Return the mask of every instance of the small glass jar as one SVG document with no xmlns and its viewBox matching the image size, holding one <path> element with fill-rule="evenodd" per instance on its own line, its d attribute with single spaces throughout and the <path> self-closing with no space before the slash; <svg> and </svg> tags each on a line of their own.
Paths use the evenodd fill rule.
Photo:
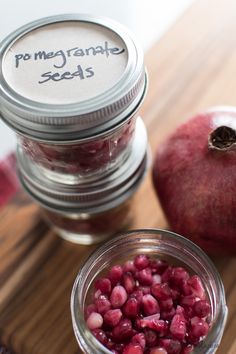
<svg viewBox="0 0 236 354">
<path fill-rule="evenodd" d="M 0 102 L 2 119 L 17 132 L 19 147 L 37 164 L 47 178 L 66 183 L 83 182 L 86 177 L 92 180 L 113 170 L 130 154 L 136 125 L 137 112 L 144 98 L 147 85 L 142 50 L 129 32 L 119 24 L 107 19 L 85 15 L 74 14 L 54 16 L 35 21 L 20 28 L 8 36 L 0 45 Z"/>
<path fill-rule="evenodd" d="M 90 303 L 90 294 L 91 286 L 95 279 L 103 274 L 107 269 L 116 264 L 123 264 L 125 261 L 133 259 L 137 254 L 147 254 L 151 257 L 155 256 L 161 259 L 167 260 L 171 264 L 183 266 L 191 273 L 199 275 L 205 288 L 205 290 L 211 305 L 211 326 L 208 334 L 204 340 L 195 347 L 193 354 L 211 354 L 215 353 L 220 343 L 223 333 L 227 317 L 227 307 L 225 301 L 225 297 L 224 288 L 218 272 L 212 262 L 200 248 L 187 239 L 174 233 L 167 231 L 155 229 L 145 229 L 143 230 L 134 230 L 120 235 L 107 242 L 96 250 L 87 260 L 79 272 L 74 284 L 71 297 L 71 309 L 73 328 L 78 343 L 83 352 L 87 354 L 102 353 L 107 354 L 112 353 L 100 343 L 96 339 L 87 327 L 84 318 L 84 314 L 85 306 Z"/>
<path fill-rule="evenodd" d="M 137 126 L 130 156 L 123 162 L 122 166 L 118 168 L 110 174 L 93 182 L 85 180 L 83 184 L 66 184 L 53 181 L 45 178 L 38 166 L 29 159 L 22 149 L 18 149 L 18 164 L 19 176 L 23 187 L 41 206 L 43 210 L 43 214 L 47 220 L 61 237 L 75 243 L 86 244 L 98 243 L 119 231 L 127 229 L 131 223 L 133 215 L 132 202 L 132 197 L 142 181 L 145 175 L 147 168 L 147 136 L 144 124 L 139 117 L 137 121 Z"/>
</svg>

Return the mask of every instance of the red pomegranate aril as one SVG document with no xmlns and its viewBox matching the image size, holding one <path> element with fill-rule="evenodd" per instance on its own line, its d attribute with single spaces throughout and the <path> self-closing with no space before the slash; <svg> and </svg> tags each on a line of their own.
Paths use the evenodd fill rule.
<svg viewBox="0 0 236 354">
<path fill-rule="evenodd" d="M 170 298 L 171 298 L 171 291 L 167 283 L 164 283 L 160 284 L 154 284 L 151 288 L 151 292 L 157 300 L 166 300 Z"/>
<path fill-rule="evenodd" d="M 139 286 L 137 289 L 141 291 L 143 295 L 146 295 L 151 293 L 151 290 L 149 286 Z"/>
<path fill-rule="evenodd" d="M 170 325 L 170 333 L 176 338 L 180 340 L 182 340 L 185 338 L 186 332 L 186 322 L 185 318 L 181 315 L 180 314 L 176 314 L 173 318 Z"/>
<path fill-rule="evenodd" d="M 123 308 L 123 312 L 125 316 L 125 317 L 130 318 L 134 318 L 138 315 L 140 307 L 139 303 L 138 303 L 137 299 L 133 298 L 129 298 L 125 304 L 124 304 Z"/>
<path fill-rule="evenodd" d="M 90 304 L 86 307 L 85 312 L 85 318 L 87 319 L 92 312 L 97 312 L 97 308 L 95 304 Z"/>
<path fill-rule="evenodd" d="M 120 282 L 123 275 L 123 269 L 120 265 L 116 265 L 112 267 L 109 273 L 109 278 L 113 285 L 115 285 L 119 282 Z"/>
<path fill-rule="evenodd" d="M 154 347 L 156 348 L 152 348 L 150 351 L 150 354 L 168 354 L 168 352 L 164 349 L 166 348 L 158 347 Z"/>
<path fill-rule="evenodd" d="M 98 278 L 95 283 L 95 287 L 96 289 L 101 291 L 104 294 L 109 295 L 111 292 L 111 281 L 107 278 Z"/>
<path fill-rule="evenodd" d="M 168 321 L 172 320 L 173 316 L 175 315 L 176 311 L 174 307 L 173 307 L 168 311 L 161 311 L 161 317 L 163 320 L 167 320 Z"/>
<path fill-rule="evenodd" d="M 139 333 L 135 335 L 134 335 L 131 340 L 132 345 L 133 344 L 136 344 L 141 345 L 139 346 L 143 349 L 145 349 L 146 343 L 146 341 L 144 333 Z"/>
<path fill-rule="evenodd" d="M 138 272 L 136 277 L 140 284 L 141 285 L 145 286 L 149 286 L 152 285 L 153 281 L 152 272 L 150 268 L 145 268 Z"/>
<path fill-rule="evenodd" d="M 158 274 L 154 274 L 152 278 L 153 281 L 152 282 L 153 286 L 155 284 L 160 284 L 162 281 L 161 276 Z"/>
<path fill-rule="evenodd" d="M 199 298 L 193 295 L 187 295 L 189 296 L 184 296 L 180 301 L 181 305 L 185 307 L 186 306 L 193 308 L 194 304 L 198 301 L 199 301 Z"/>
<path fill-rule="evenodd" d="M 162 275 L 164 271 L 168 268 L 168 263 L 166 261 L 162 260 L 158 260 L 154 259 L 155 260 L 150 260 L 150 265 L 149 265 L 152 270 L 153 274 L 158 273 L 156 274 Z"/>
<path fill-rule="evenodd" d="M 161 338 L 159 341 L 159 345 L 167 350 L 168 354 L 179 354 L 181 352 L 182 346 L 180 341 L 179 340 L 171 339 L 167 339 Z"/>
<path fill-rule="evenodd" d="M 177 285 L 181 285 L 182 283 L 190 278 L 189 274 L 184 268 L 180 267 L 175 267 L 172 269 L 171 282 Z"/>
<path fill-rule="evenodd" d="M 133 335 L 132 323 L 131 322 L 129 319 L 124 319 L 120 321 L 118 325 L 113 328 L 112 333 L 112 337 L 114 341 L 119 342 L 125 341 Z"/>
<path fill-rule="evenodd" d="M 143 303 L 143 308 L 145 315 L 153 315 L 161 312 L 160 311 L 159 305 L 157 301 L 152 295 L 148 294 L 143 296 L 142 305 Z"/>
<path fill-rule="evenodd" d="M 191 324 L 190 334 L 194 337 L 197 338 L 199 338 L 206 335 L 207 334 L 209 330 L 209 326 L 205 320 L 196 316 L 192 318 L 190 322 Z"/>
<path fill-rule="evenodd" d="M 137 270 L 134 264 L 134 261 L 131 261 L 129 260 L 125 262 L 123 268 L 123 272 L 126 273 L 130 273 L 134 274 L 136 271 Z"/>
<path fill-rule="evenodd" d="M 148 267 L 149 265 L 149 257 L 146 255 L 140 254 L 142 255 L 137 255 L 134 260 L 134 264 L 137 269 L 140 270 L 141 270 Z"/>
<path fill-rule="evenodd" d="M 96 329 L 92 330 L 93 335 L 95 336 L 98 341 L 104 345 L 106 345 L 108 341 L 108 339 L 105 332 L 103 330 L 99 329 Z"/>
<path fill-rule="evenodd" d="M 143 350 L 140 345 L 136 344 L 128 344 L 124 349 L 123 354 L 143 354 Z"/>
<path fill-rule="evenodd" d="M 193 311 L 195 314 L 197 316 L 201 318 L 208 316 L 210 314 L 211 308 L 210 304 L 205 300 L 200 300 L 196 302 L 195 302 L 193 307 Z"/>
<path fill-rule="evenodd" d="M 130 294 L 134 291 L 136 284 L 135 280 L 132 274 L 133 273 L 128 272 L 123 274 L 123 279 L 122 283 L 128 294 Z"/>
<path fill-rule="evenodd" d="M 163 300 L 159 300 L 159 304 L 162 311 L 167 311 L 171 310 L 171 309 L 173 306 L 173 302 L 172 298 L 168 298 L 170 299 Z"/>
<path fill-rule="evenodd" d="M 167 334 L 168 329 L 168 325 L 166 321 L 162 320 L 150 319 L 149 320 L 147 316 L 146 318 L 141 319 L 140 322 L 141 328 L 146 328 L 146 327 L 154 330 L 158 332 L 160 336 Z M 148 317 L 152 317 L 154 316 L 150 316 Z"/>
<path fill-rule="evenodd" d="M 111 268 L 109 275 L 95 280 L 95 291 L 93 295 L 94 303 L 87 306 L 85 313 L 87 324 L 97 339 L 113 353 L 118 354 L 189 354 L 200 341 L 207 335 L 209 328 L 207 320 L 211 311 L 210 303 L 206 299 L 206 293 L 200 278 L 196 275 L 189 276 L 188 272 L 182 267 L 174 267 L 161 260 L 151 260 L 145 255 L 137 255 L 134 260 L 126 261 L 125 265 L 116 265 Z"/>
<path fill-rule="evenodd" d="M 120 321 L 122 317 L 122 313 L 120 309 L 114 309 L 106 312 L 104 316 L 104 323 L 109 326 L 111 327 L 115 327 Z"/>
<path fill-rule="evenodd" d="M 98 312 L 103 315 L 104 314 L 109 310 L 110 310 L 111 306 L 111 304 L 106 295 L 102 294 L 101 294 L 95 302 L 95 304 L 97 308 L 97 312 Z"/>
<path fill-rule="evenodd" d="M 89 316 L 86 322 L 89 329 L 92 330 L 99 328 L 101 328 L 103 324 L 103 318 L 100 314 L 96 312 L 92 312 Z"/>
<path fill-rule="evenodd" d="M 198 275 L 194 275 L 188 279 L 187 284 L 189 285 L 193 295 L 194 295 L 200 298 L 201 299 L 205 299 L 205 292 L 202 282 Z"/>
<path fill-rule="evenodd" d="M 158 333 L 153 330 L 146 328 L 145 327 L 144 332 L 145 338 L 147 347 L 153 347 L 157 345 L 158 337 Z"/>
<path fill-rule="evenodd" d="M 98 289 L 98 291 L 97 289 L 93 295 L 93 299 L 95 302 L 102 293 L 100 289 Z"/>
<path fill-rule="evenodd" d="M 120 308 L 123 306 L 127 299 L 127 293 L 124 287 L 120 285 L 118 285 L 114 287 L 111 293 L 110 300 L 111 304 L 113 308 Z"/>
<path fill-rule="evenodd" d="M 168 266 L 162 275 L 162 282 L 165 283 L 169 282 L 171 280 L 172 274 L 172 269 L 174 269 L 170 266 Z"/>
<path fill-rule="evenodd" d="M 182 347 L 182 351 L 181 354 L 189 354 L 193 352 L 194 348 L 194 346 L 190 344 L 186 345 L 183 349 Z"/>
</svg>

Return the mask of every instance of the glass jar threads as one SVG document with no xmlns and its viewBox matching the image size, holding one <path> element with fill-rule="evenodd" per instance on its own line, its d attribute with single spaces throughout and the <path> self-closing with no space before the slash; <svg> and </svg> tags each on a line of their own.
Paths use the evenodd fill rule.
<svg viewBox="0 0 236 354">
<path fill-rule="evenodd" d="M 19 174 L 22 185 L 27 192 L 42 206 L 44 216 L 47 220 L 55 229 L 60 236 L 70 241 L 82 244 L 88 244 L 100 242 L 117 232 L 128 228 L 132 221 L 132 197 L 138 187 L 144 178 L 147 167 L 147 136 L 144 124 L 140 118 L 138 118 L 130 156 L 115 171 L 92 182 L 88 181 L 83 183 L 75 184 L 67 184 L 46 179 L 40 168 L 25 154 L 23 149 L 19 146 L 18 153 L 18 162 Z"/>
<path fill-rule="evenodd" d="M 7 37 L 0 45 L 0 95 L 1 115 L 4 121 L 17 132 L 19 146 L 42 171 L 45 176 L 58 182 L 71 183 L 82 181 L 86 178 L 94 179 L 115 169 L 131 153 L 132 143 L 136 126 L 137 113 L 145 94 L 147 85 L 142 50 L 127 30 L 110 20 L 84 15 L 59 15 L 38 20 L 22 27 Z"/>
</svg>

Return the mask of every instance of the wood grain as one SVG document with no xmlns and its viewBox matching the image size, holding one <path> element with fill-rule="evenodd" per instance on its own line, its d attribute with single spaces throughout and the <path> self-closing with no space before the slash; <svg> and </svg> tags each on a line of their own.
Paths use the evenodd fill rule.
<svg viewBox="0 0 236 354">
<path fill-rule="evenodd" d="M 71 325 L 69 305 L 70 294 L 73 282 L 82 262 L 95 247 L 90 247 L 74 245 L 62 240 L 49 230 L 42 220 L 37 206 L 26 197 L 23 193 L 19 193 L 0 213 L 0 344 L 6 348 L 0 347 L 0 353 L 10 351 L 16 354 L 71 354 L 80 353 L 74 338 Z M 149 74 L 149 91 L 142 110 L 142 115 L 148 128 L 150 141 L 153 152 L 165 137 L 177 124 L 196 112 L 210 106 L 219 105 L 236 105 L 236 0 L 198 0 L 191 7 L 147 54 L 146 61 Z M 236 258 L 222 258 L 214 260 L 224 281 L 229 309 L 229 317 L 221 346 L 218 351 L 219 354 L 236 354 Z M 153 191 L 149 175 L 135 197 L 135 220 L 132 228 L 151 227 L 167 227 L 165 219 Z"/>
</svg>

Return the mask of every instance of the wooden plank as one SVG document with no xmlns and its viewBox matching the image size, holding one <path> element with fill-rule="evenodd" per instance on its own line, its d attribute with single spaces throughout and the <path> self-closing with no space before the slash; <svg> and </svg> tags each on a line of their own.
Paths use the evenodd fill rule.
<svg viewBox="0 0 236 354">
<path fill-rule="evenodd" d="M 62 240 L 49 230 L 41 218 L 38 207 L 20 192 L 0 213 L 0 343 L 16 354 L 71 354 L 79 352 L 72 330 L 70 317 L 69 302 L 72 285 L 81 263 L 95 247 L 90 247 L 74 245 Z M 236 105 L 236 64 L 236 0 L 198 0 L 191 7 L 147 54 L 146 61 L 149 74 L 149 91 L 142 110 L 142 115 L 148 128 L 150 142 L 153 153 L 165 137 L 177 124 L 196 112 L 210 106 L 222 104 Z M 236 284 L 236 258 L 224 258 L 214 260 L 223 278 L 229 307 L 229 318 L 221 346 L 218 351 L 219 354 L 236 354 Z M 166 222 L 153 190 L 150 172 L 134 199 L 135 218 L 132 228 L 154 227 L 166 228 Z"/>
</svg>

